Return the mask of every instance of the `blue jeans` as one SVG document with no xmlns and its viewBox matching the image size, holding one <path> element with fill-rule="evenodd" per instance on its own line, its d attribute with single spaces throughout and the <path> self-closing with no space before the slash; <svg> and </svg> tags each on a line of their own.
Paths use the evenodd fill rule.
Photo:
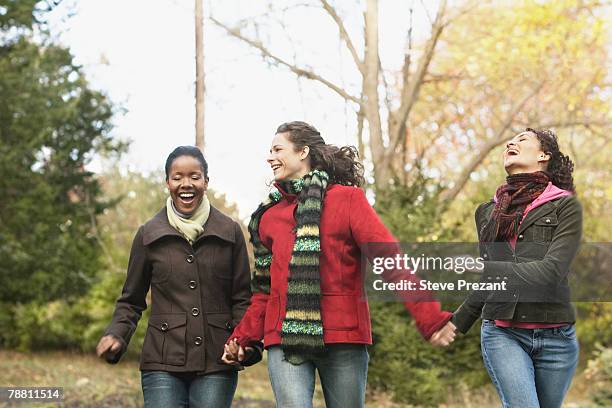
<svg viewBox="0 0 612 408">
<path fill-rule="evenodd" d="M 561 407 L 563 400 L 572 380 L 578 361 L 579 348 L 574 325 L 566 325 L 558 328 L 538 329 L 506 328 L 498 327 L 490 320 L 483 320 L 481 330 L 481 347 L 484 363 L 500 397 L 503 407 L 538 408 L 554 408 Z"/>
<path fill-rule="evenodd" d="M 280 346 L 273 346 L 268 349 L 268 368 L 277 407 L 285 408 L 311 408 L 315 386 L 315 371 L 318 371 L 327 408 L 357 408 L 364 407 L 369 357 L 366 346 L 361 344 L 333 344 L 327 346 L 327 352 L 323 355 L 307 361 L 299 365 L 294 365 L 284 360 L 284 354 Z"/>
<path fill-rule="evenodd" d="M 232 403 L 237 384 L 237 371 L 231 371 L 217 372 L 205 375 L 197 375 L 193 373 L 174 373 L 162 371 L 141 371 L 141 378 L 145 408 L 190 407 L 230 408 Z"/>
</svg>

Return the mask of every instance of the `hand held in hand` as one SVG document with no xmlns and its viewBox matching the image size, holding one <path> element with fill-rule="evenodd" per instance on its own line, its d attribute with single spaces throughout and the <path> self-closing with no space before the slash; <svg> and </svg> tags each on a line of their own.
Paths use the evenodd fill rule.
<svg viewBox="0 0 612 408">
<path fill-rule="evenodd" d="M 429 340 L 432 345 L 436 347 L 441 347 L 439 346 L 445 347 L 449 345 L 454 341 L 455 337 L 456 326 L 450 321 L 440 329 L 433 334 Z"/>
</svg>

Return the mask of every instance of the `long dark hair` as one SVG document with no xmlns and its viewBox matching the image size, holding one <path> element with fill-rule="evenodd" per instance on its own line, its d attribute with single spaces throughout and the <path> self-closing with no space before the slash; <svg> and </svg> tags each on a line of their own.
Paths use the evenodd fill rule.
<svg viewBox="0 0 612 408">
<path fill-rule="evenodd" d="M 549 175 L 553 184 L 562 189 L 575 192 L 575 188 L 573 180 L 573 176 L 574 164 L 571 159 L 560 151 L 556 134 L 552 131 L 548 129 L 540 129 L 526 128 L 526 130 L 535 134 L 541 146 L 542 150 L 551 157 L 548 163 L 546 171 Z"/>
<path fill-rule="evenodd" d="M 276 133 L 288 133 L 288 138 L 290 142 L 294 144 L 296 150 L 299 150 L 306 146 L 309 146 L 309 156 L 312 169 L 317 169 L 326 171 L 330 178 L 330 183 L 352 186 L 361 186 L 366 183 L 363 175 L 364 169 L 363 165 L 358 161 L 359 156 L 357 149 L 353 146 L 348 146 L 338 147 L 330 144 L 326 144 L 319 131 L 310 124 L 300 121 L 292 121 L 294 122 L 283 123 L 277 128 Z"/>
</svg>

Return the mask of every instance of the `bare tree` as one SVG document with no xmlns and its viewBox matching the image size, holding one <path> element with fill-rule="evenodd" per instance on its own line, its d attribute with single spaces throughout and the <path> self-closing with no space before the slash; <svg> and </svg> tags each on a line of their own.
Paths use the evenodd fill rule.
<svg viewBox="0 0 612 408">
<path fill-rule="evenodd" d="M 200 150 L 204 151 L 205 142 L 204 135 L 205 84 L 204 79 L 204 62 L 203 39 L 203 9 L 202 0 L 195 0 L 195 33 L 196 55 L 196 84 L 195 89 L 196 99 L 196 120 L 195 124 L 196 136 L 195 144 Z"/>
<path fill-rule="evenodd" d="M 229 34 L 261 52 L 262 56 L 277 65 L 286 67 L 298 76 L 320 82 L 348 102 L 357 105 L 358 135 L 358 142 L 362 155 L 366 150 L 361 136 L 365 119 L 369 136 L 369 148 L 374 169 L 375 184 L 378 189 L 387 185 L 393 175 L 391 158 L 401 145 L 406 128 L 406 121 L 412 108 L 418 99 L 421 86 L 425 78 L 439 38 L 445 25 L 444 19 L 447 1 L 441 0 L 435 19 L 432 23 L 431 36 L 415 69 L 411 70 L 411 56 L 407 56 L 404 63 L 399 106 L 388 113 L 388 123 L 383 127 L 380 109 L 379 86 L 384 79 L 380 68 L 379 45 L 378 0 L 366 0 L 366 7 L 364 13 L 364 54 L 360 55 L 339 14 L 333 5 L 328 0 L 320 0 L 321 7 L 337 26 L 340 37 L 347 48 L 357 69 L 362 77 L 362 87 L 360 95 L 355 95 L 324 77 L 313 70 L 298 66 L 278 56 L 258 40 L 245 35 L 239 27 L 231 27 L 211 17 L 212 22 L 222 28 Z"/>
<path fill-rule="evenodd" d="M 413 49 L 412 22 L 413 5 L 411 8 L 403 64 L 395 85 L 389 86 L 379 56 L 379 41 L 378 0 L 365 0 L 363 38 L 358 43 L 352 37 L 337 9 L 329 0 L 318 0 L 320 8 L 337 27 L 340 40 L 345 46 L 361 78 L 361 87 L 358 92 L 352 91 L 326 78 L 320 71 L 293 63 L 283 58 L 260 40 L 245 34 L 244 26 L 231 26 L 211 17 L 212 22 L 223 29 L 229 35 L 242 41 L 260 52 L 264 59 L 275 65 L 287 68 L 296 75 L 322 84 L 355 108 L 357 123 L 357 143 L 361 156 L 369 152 L 373 168 L 376 191 L 383 189 L 393 180 L 406 184 L 410 182 L 406 168 L 420 169 L 420 161 L 440 135 L 432 132 L 428 135 L 410 131 L 410 119 L 415 113 L 415 107 L 421 100 L 421 92 L 425 85 L 464 80 L 463 73 L 451 72 L 433 73 L 435 55 L 441 55 L 439 47 L 441 37 L 450 24 L 480 7 L 482 3 L 471 0 L 466 0 L 451 10 L 447 5 L 447 0 L 440 0 L 435 16 L 429 18 L 431 24 L 429 37 L 421 46 L 418 53 Z M 448 173 L 448 188 L 440 197 L 444 200 L 451 200 L 459 194 L 469 180 L 471 175 L 483 162 L 487 155 L 503 142 L 525 118 L 533 104 L 529 105 L 540 93 L 545 83 L 544 78 L 511 90 L 511 94 L 497 96 L 481 103 L 498 102 L 509 107 L 498 112 L 503 117 L 496 117 L 496 109 L 490 109 L 494 118 L 482 125 L 486 127 L 474 142 L 474 152 L 468 152 L 467 159 L 459 172 Z M 364 131 L 368 136 L 368 143 L 364 143 Z M 409 155 L 409 142 L 413 153 Z M 385 96 L 381 102 L 382 89 Z M 584 119 L 580 125 L 586 126 Z M 447 104 L 448 100 L 439 103 Z M 363 53 L 359 51 L 362 45 Z"/>
</svg>

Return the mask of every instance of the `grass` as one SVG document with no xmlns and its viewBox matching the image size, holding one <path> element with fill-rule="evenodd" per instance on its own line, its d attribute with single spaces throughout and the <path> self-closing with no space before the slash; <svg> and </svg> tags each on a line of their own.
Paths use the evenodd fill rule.
<svg viewBox="0 0 612 408">
<path fill-rule="evenodd" d="M 11 405 L 6 404 L 0 406 L 37 407 L 122 407 L 127 408 L 142 407 L 142 394 L 140 386 L 140 374 L 137 361 L 123 361 L 116 365 L 108 365 L 94 356 L 79 353 L 61 352 L 22 353 L 14 351 L 0 350 L 0 386 L 49 386 L 64 387 L 64 399 L 63 403 L 47 404 L 38 403 Z M 238 408 L 274 408 L 274 401 L 265 364 L 258 364 L 241 372 L 233 407 Z M 462 389 L 458 392 L 450 394 L 446 403 L 439 408 L 465 408 L 496 407 L 500 404 L 491 385 L 477 390 Z M 578 376 L 565 404 L 566 408 L 575 408 L 589 406 L 580 401 L 588 386 L 582 378 Z M 393 403 L 387 394 L 368 392 L 367 406 L 379 408 L 405 408 L 410 406 Z M 324 407 L 323 396 L 318 380 L 315 392 L 315 407 Z"/>
</svg>

